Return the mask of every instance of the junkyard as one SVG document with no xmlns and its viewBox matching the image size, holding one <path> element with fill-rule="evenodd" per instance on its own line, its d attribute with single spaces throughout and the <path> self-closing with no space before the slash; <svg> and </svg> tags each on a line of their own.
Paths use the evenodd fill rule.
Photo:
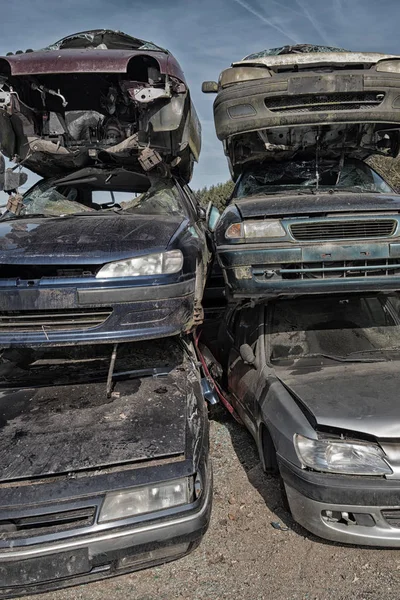
<svg viewBox="0 0 400 600">
<path fill-rule="evenodd" d="M 332 44 L 292 43 L 230 57 L 216 79 L 202 81 L 201 92 L 213 95 L 213 124 L 230 176 L 217 203 L 214 187 L 193 188 L 202 147 L 202 120 L 195 107 L 193 87 L 175 56 L 162 45 L 115 29 L 82 30 L 33 49 L 9 51 L 0 56 L 0 413 L 0 598 L 107 598 L 122 594 L 138 598 L 394 598 L 400 575 L 400 414 L 398 406 L 400 341 L 400 54 L 365 48 L 351 50 Z"/>
</svg>

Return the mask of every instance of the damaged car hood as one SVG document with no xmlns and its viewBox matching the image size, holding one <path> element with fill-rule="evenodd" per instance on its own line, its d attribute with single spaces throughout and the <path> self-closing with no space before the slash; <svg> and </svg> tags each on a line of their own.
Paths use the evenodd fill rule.
<svg viewBox="0 0 400 600">
<path fill-rule="evenodd" d="M 274 367 L 277 377 L 294 397 L 316 421 L 317 425 L 384 438 L 398 438 L 400 425 L 399 416 L 399 389 L 398 375 L 400 364 L 398 359 L 392 362 L 360 363 L 333 365 Z"/>
<path fill-rule="evenodd" d="M 95 30 L 69 36 L 46 49 L 0 57 L 0 147 L 7 157 L 18 162 L 24 161 L 25 166 L 43 177 L 60 176 L 84 167 L 99 166 L 106 164 L 139 168 L 144 172 L 157 169 L 163 173 L 173 172 L 189 182 L 194 161 L 198 161 L 201 145 L 201 127 L 181 67 L 171 53 L 153 44 L 118 32 L 107 30 Z"/>
<path fill-rule="evenodd" d="M 371 65 L 383 60 L 400 58 L 400 55 L 395 55 L 382 53 L 360 52 L 352 52 L 344 50 L 339 51 L 336 50 L 327 52 L 317 52 L 285 53 L 275 55 L 271 55 L 264 51 L 249 55 L 240 61 L 232 63 L 232 67 L 243 65 L 255 64 L 258 65 L 264 65 L 274 70 L 282 67 L 286 67 L 311 65 L 315 66 L 320 65 L 329 65 L 340 66 L 344 64 L 349 65 Z"/>
<path fill-rule="evenodd" d="M 23 260 L 27 264 L 68 264 L 73 259 L 82 259 L 83 263 L 99 263 L 132 257 L 136 253 L 155 252 L 166 248 L 170 240 L 182 222 L 182 218 L 163 215 L 98 214 L 89 213 L 80 216 L 19 218 L 0 222 L 0 261 L 4 264 L 17 264 Z"/>
<path fill-rule="evenodd" d="M 392 195 L 368 193 L 336 193 L 294 194 L 283 194 L 266 196 L 254 196 L 247 198 L 236 199 L 234 203 L 243 218 L 303 215 L 324 215 L 340 213 L 354 213 L 383 212 L 400 212 L 400 195 Z"/>
</svg>

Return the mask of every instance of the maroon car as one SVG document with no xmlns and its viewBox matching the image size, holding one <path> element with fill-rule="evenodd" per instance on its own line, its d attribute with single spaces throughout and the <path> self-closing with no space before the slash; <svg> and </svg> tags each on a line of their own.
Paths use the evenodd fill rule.
<svg viewBox="0 0 400 600">
<path fill-rule="evenodd" d="M 44 177 L 57 176 L 89 166 L 98 166 L 139 168 L 147 172 L 154 169 L 163 174 L 172 173 L 189 182 L 194 162 L 198 159 L 201 142 L 201 129 L 182 70 L 175 58 L 166 50 L 146 41 L 135 38 L 118 31 L 94 30 L 70 35 L 44 50 L 12 53 L 0 58 L 0 145 L 4 154 Z"/>
</svg>

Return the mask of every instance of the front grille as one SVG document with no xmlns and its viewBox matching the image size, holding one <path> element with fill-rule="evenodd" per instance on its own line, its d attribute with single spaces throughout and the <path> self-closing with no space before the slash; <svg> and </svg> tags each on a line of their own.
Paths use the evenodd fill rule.
<svg viewBox="0 0 400 600">
<path fill-rule="evenodd" d="M 319 279 L 342 278 L 356 278 L 363 277 L 400 275 L 400 261 L 393 259 L 377 259 L 375 260 L 364 260 L 344 261 L 324 262 L 306 263 L 290 264 L 278 270 L 283 279 Z"/>
<path fill-rule="evenodd" d="M 0 312 L 0 333 L 14 332 L 18 333 L 23 332 L 31 332 L 87 329 L 101 325 L 112 313 L 112 308 L 103 308 L 101 309 L 61 310 L 37 311 L 4 311 Z"/>
<path fill-rule="evenodd" d="M 16 518 L 5 521 L 0 521 L 0 537 L 3 541 L 34 537 L 42 535 L 52 534 L 79 528 L 91 526 L 94 522 L 95 514 L 95 507 L 84 508 L 60 512 Z"/>
<path fill-rule="evenodd" d="M 398 528 L 400 527 L 400 511 L 399 509 L 395 509 L 393 510 L 385 510 L 381 511 L 383 517 L 390 526 Z"/>
<path fill-rule="evenodd" d="M 304 222 L 290 225 L 290 232 L 294 239 L 301 241 L 326 240 L 355 239 L 364 239 L 386 237 L 393 235 L 396 228 L 397 222 L 392 219 L 370 220 L 340 221 L 331 221 L 327 220 L 315 222 Z"/>
<path fill-rule="evenodd" d="M 8 279 L 33 280 L 37 280 L 45 278 L 77 278 L 94 277 L 102 265 L 93 265 L 89 264 L 85 265 L 41 265 L 19 264 L 0 264 L 0 279 Z"/>
<path fill-rule="evenodd" d="M 265 99 L 265 106 L 273 112 L 285 112 L 289 113 L 326 111 L 333 110 L 366 110 L 374 108 L 381 104 L 385 96 L 383 92 L 361 92 L 357 93 L 340 93 L 318 94 L 299 95 L 291 96 L 269 97 Z"/>
</svg>

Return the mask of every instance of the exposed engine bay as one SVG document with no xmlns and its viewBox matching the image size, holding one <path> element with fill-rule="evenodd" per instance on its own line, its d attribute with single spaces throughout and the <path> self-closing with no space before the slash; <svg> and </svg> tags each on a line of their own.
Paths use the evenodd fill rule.
<svg viewBox="0 0 400 600">
<path fill-rule="evenodd" d="M 391 157 L 397 157 L 400 150 L 400 131 L 397 125 L 388 125 L 365 123 L 357 124 L 329 125 L 309 127 L 280 127 L 255 131 L 236 135 L 229 138 L 224 142 L 225 153 L 230 159 L 231 168 L 235 178 L 241 173 L 244 164 L 268 160 L 277 161 L 315 157 L 321 157 L 339 158 L 346 156 L 364 160 L 373 153 Z"/>
<path fill-rule="evenodd" d="M 3 153 L 9 158 L 44 176 L 57 175 L 86 166 L 101 164 L 127 166 L 139 163 L 145 172 L 162 165 L 163 170 L 172 170 L 189 180 L 193 161 L 198 159 L 200 148 L 200 125 L 190 99 L 189 92 L 178 64 L 169 53 L 149 43 L 151 50 L 142 50 L 145 44 L 133 50 L 110 49 L 103 44 L 87 48 L 85 40 L 80 47 L 57 43 L 62 50 L 48 50 L 8 56 L 0 59 L 0 143 Z M 117 32 L 119 44 L 121 38 L 136 39 Z M 80 41 L 75 35 L 75 45 Z"/>
</svg>

